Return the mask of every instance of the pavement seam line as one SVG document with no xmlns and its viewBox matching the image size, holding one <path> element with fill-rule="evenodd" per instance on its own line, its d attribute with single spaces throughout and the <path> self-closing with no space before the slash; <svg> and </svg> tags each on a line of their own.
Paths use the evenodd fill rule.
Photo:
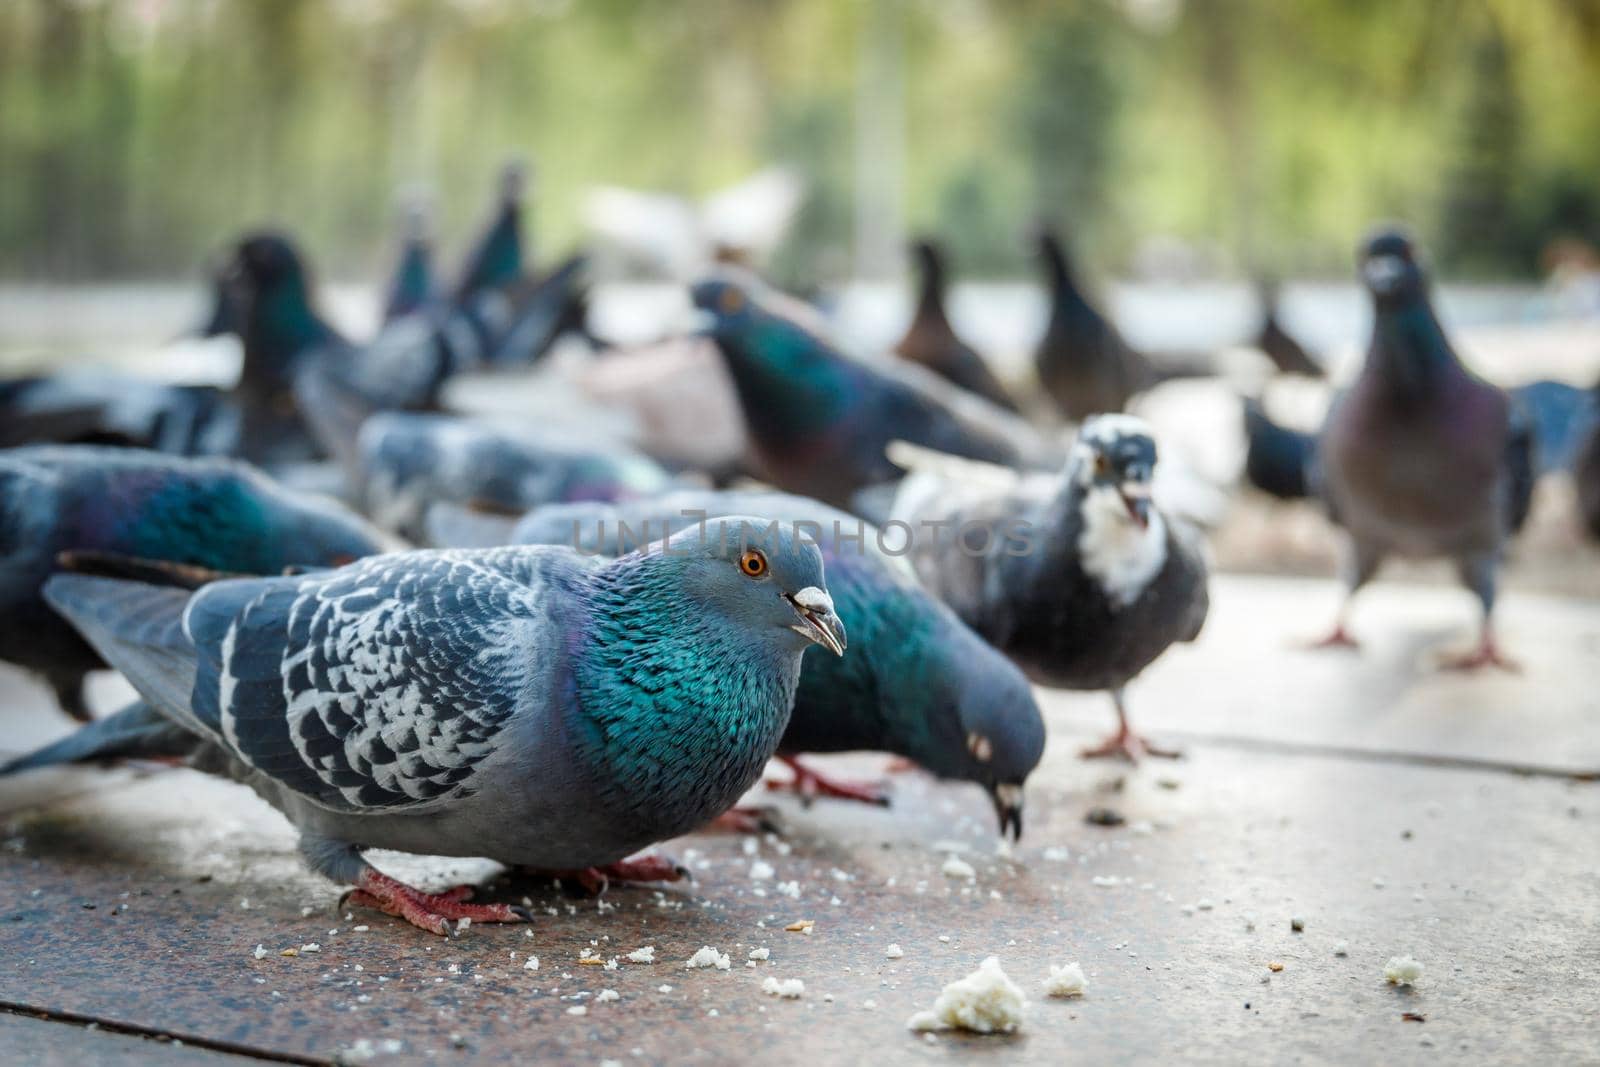
<svg viewBox="0 0 1600 1067">
<path fill-rule="evenodd" d="M 1600 769 L 1587 770 L 1475 757 L 1400 751 L 1365 749 L 1357 747 L 1257 738 L 1240 735 L 1219 735 L 1166 730 L 1161 733 L 1194 745 L 1278 754 L 1344 759 L 1373 763 L 1394 763 L 1433 768 L 1502 773 L 1519 777 L 1540 777 L 1588 783 L 1600 781 Z"/>
<path fill-rule="evenodd" d="M 83 1029 L 94 1026 L 98 1031 L 158 1041 L 163 1038 L 186 1047 L 218 1052 L 265 1062 L 301 1065 L 305 1067 L 336 1067 L 338 1060 L 331 1058 L 320 1058 L 256 1048 L 208 1038 L 187 1036 L 162 1028 L 118 1022 L 70 1011 L 42 1008 L 0 999 L 0 1013 Z"/>
</svg>

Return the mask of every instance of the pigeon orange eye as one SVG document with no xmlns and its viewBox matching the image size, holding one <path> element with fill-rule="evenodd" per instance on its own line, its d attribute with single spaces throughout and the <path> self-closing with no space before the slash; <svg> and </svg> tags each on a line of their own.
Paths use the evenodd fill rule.
<svg viewBox="0 0 1600 1067">
<path fill-rule="evenodd" d="M 748 549 L 741 556 L 739 560 L 739 566 L 742 572 L 749 577 L 756 578 L 764 576 L 768 570 L 768 561 L 764 554 L 754 549 Z"/>
<path fill-rule="evenodd" d="M 1097 454 L 1095 460 L 1095 464 L 1094 468 L 1097 475 L 1104 475 L 1109 473 L 1110 469 L 1110 462 L 1108 457 L 1103 454 Z"/>
<path fill-rule="evenodd" d="M 736 289 L 730 288 L 724 290 L 719 298 L 719 305 L 723 313 L 731 315 L 738 312 L 744 304 L 744 295 Z"/>
</svg>

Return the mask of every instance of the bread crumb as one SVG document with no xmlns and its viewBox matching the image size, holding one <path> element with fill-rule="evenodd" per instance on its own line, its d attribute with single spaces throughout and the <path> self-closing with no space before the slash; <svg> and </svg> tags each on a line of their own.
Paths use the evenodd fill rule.
<svg viewBox="0 0 1600 1067">
<path fill-rule="evenodd" d="M 1291 932 L 1303 932 L 1305 927 L 1305 920 L 1299 916 L 1293 916 L 1290 920 Z"/>
<path fill-rule="evenodd" d="M 792 999 L 798 999 L 804 995 L 804 982 L 799 979 L 790 979 L 780 980 L 774 977 L 767 977 L 762 984 L 762 991 L 771 996 Z"/>
<path fill-rule="evenodd" d="M 635 963 L 647 964 L 655 962 L 653 946 L 645 946 L 627 953 L 624 958 Z"/>
<path fill-rule="evenodd" d="M 1050 965 L 1049 975 L 1042 985 L 1047 996 L 1061 998 L 1083 996 L 1088 983 L 1087 979 L 1079 963 L 1075 961 L 1062 966 Z"/>
<path fill-rule="evenodd" d="M 750 950 L 748 958 L 752 961 L 760 960 L 763 961 L 770 959 L 770 949 L 767 947 L 761 947 Z"/>
<path fill-rule="evenodd" d="M 1423 965 L 1412 956 L 1399 956 L 1388 959 L 1383 974 L 1388 983 L 1398 985 L 1412 985 L 1423 975 Z"/>
<path fill-rule="evenodd" d="M 1333 955 L 1337 957 L 1344 957 L 1348 956 L 1348 941 L 1341 940 L 1336 942 L 1333 948 Z"/>
<path fill-rule="evenodd" d="M 309 953 L 320 952 L 321 948 L 320 943 L 308 943 L 301 945 L 299 951 L 302 953 Z"/>
<path fill-rule="evenodd" d="M 892 943 L 885 949 L 885 957 L 891 959 L 899 959 L 904 956 L 904 952 L 901 946 L 897 943 Z"/>
<path fill-rule="evenodd" d="M 790 923 L 784 927 L 785 931 L 790 932 L 808 932 L 815 926 L 815 921 L 808 919 L 801 919 Z"/>
<path fill-rule="evenodd" d="M 797 881 L 792 880 L 787 882 L 780 882 L 776 887 L 777 892 L 781 895 L 787 896 L 793 899 L 799 899 L 801 894 Z"/>
<path fill-rule="evenodd" d="M 752 880 L 763 881 L 772 879 L 775 874 L 775 868 L 770 864 L 758 859 L 751 864 L 749 876 Z"/>
<path fill-rule="evenodd" d="M 719 970 L 729 970 L 731 965 L 730 957 L 711 946 L 703 946 L 687 961 L 685 966 L 690 969 L 714 967 Z"/>
<path fill-rule="evenodd" d="M 913 1014 L 906 1025 L 914 1031 L 931 1031 L 949 1029 L 963 1029 L 978 1033 L 1015 1032 L 1022 1023 L 1026 1000 L 1020 988 L 1005 975 L 997 957 L 991 956 L 985 959 L 976 971 L 945 986 L 931 1009 Z"/>
<path fill-rule="evenodd" d="M 264 958 L 269 954 L 262 944 L 258 944 L 253 951 L 252 955 L 254 959 L 259 960 Z"/>
<path fill-rule="evenodd" d="M 1267 964 L 1268 970 L 1274 973 L 1282 972 L 1285 966 L 1282 962 L 1276 961 L 1272 961 Z"/>
<path fill-rule="evenodd" d="M 949 855 L 940 869 L 946 877 L 960 879 L 971 879 L 976 877 L 976 871 L 973 866 L 955 855 Z"/>
<path fill-rule="evenodd" d="M 541 965 L 538 956 L 530 956 L 523 966 L 523 969 L 529 971 L 537 971 Z"/>
<path fill-rule="evenodd" d="M 587 1016 L 588 1010 L 585 1005 L 576 1005 L 571 1007 L 567 1008 L 566 1013 L 573 1016 Z"/>
<path fill-rule="evenodd" d="M 620 994 L 613 989 L 606 988 L 601 990 L 595 999 L 597 1003 L 613 1002 L 620 1000 Z"/>
</svg>

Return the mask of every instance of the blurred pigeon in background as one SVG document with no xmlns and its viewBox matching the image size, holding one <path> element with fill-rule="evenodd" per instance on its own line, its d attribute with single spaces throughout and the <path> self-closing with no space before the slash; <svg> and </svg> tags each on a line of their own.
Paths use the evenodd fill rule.
<svg viewBox="0 0 1600 1067">
<path fill-rule="evenodd" d="M 915 242 L 913 253 L 918 266 L 920 287 L 914 316 L 905 334 L 894 349 L 898 355 L 935 373 L 957 386 L 982 397 L 1003 408 L 1015 412 L 1018 407 L 981 356 L 957 336 L 949 321 L 944 305 L 947 282 L 943 252 L 931 238 Z"/>
<path fill-rule="evenodd" d="M 1373 577 L 1386 556 L 1443 557 L 1454 561 L 1461 579 L 1482 604 L 1482 626 L 1476 650 L 1448 662 L 1453 667 L 1516 666 L 1497 646 L 1492 620 L 1497 572 L 1506 542 L 1528 515 L 1536 468 L 1534 431 L 1530 420 L 1505 392 L 1475 376 L 1458 358 L 1432 309 L 1427 279 L 1409 235 L 1387 227 L 1370 236 L 1360 251 L 1360 275 L 1374 303 L 1375 317 L 1371 342 L 1360 376 L 1335 401 L 1320 439 L 1319 460 L 1325 498 L 1332 517 L 1349 533 L 1345 578 L 1347 596 L 1333 631 L 1321 644 L 1354 646 L 1345 626 L 1351 596 Z"/>
<path fill-rule="evenodd" d="M 384 298 L 382 321 L 387 324 L 411 314 L 429 309 L 438 298 L 433 266 L 432 225 L 426 202 L 418 195 L 405 204 L 400 254 Z"/>
<path fill-rule="evenodd" d="M 382 551 L 394 543 L 333 502 L 290 494 L 244 463 L 217 459 L 185 459 L 133 449 L 84 446 L 37 446 L 0 452 L 0 657 L 38 673 L 52 686 L 63 709 L 80 720 L 89 718 L 82 691 L 83 676 L 103 666 L 99 656 L 42 600 L 41 589 L 63 552 L 105 553 L 241 573 L 276 574 L 291 566 L 330 566 Z"/>
<path fill-rule="evenodd" d="M 1261 324 L 1253 344 L 1273 363 L 1279 373 L 1300 375 L 1316 378 L 1326 377 L 1326 371 L 1284 327 L 1279 319 L 1280 287 L 1273 279 L 1260 279 L 1256 287 L 1261 310 Z"/>
<path fill-rule="evenodd" d="M 724 357 L 744 411 L 755 465 L 776 487 L 847 508 L 857 490 L 898 480 L 900 472 L 884 455 L 888 442 L 899 439 L 939 451 L 1008 466 L 1047 464 L 1055 452 L 1041 436 L 1015 416 L 916 367 L 897 360 L 871 364 L 843 354 L 786 301 L 769 293 L 756 281 L 730 273 L 697 283 L 693 289 L 694 304 L 712 315 L 711 333 Z"/>
</svg>

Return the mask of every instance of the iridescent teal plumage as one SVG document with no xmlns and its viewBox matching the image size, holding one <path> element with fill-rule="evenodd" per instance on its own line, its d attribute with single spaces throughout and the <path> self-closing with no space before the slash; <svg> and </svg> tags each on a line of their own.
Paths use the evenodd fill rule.
<svg viewBox="0 0 1600 1067">
<path fill-rule="evenodd" d="M 0 656 L 41 673 L 55 688 L 65 710 L 82 717 L 81 676 L 101 665 L 99 658 L 40 600 L 39 589 L 55 568 L 59 552 L 92 552 L 194 565 L 225 572 L 275 574 L 290 566 L 327 566 L 383 550 L 383 537 L 357 517 L 330 502 L 294 497 L 245 464 L 221 460 L 192 460 L 135 450 L 82 446 L 28 447 L 0 452 Z"/>
<path fill-rule="evenodd" d="M 1044 461 L 1050 450 L 1022 421 L 980 397 L 953 386 L 936 375 L 898 360 L 874 365 L 845 355 L 759 284 L 742 276 L 704 280 L 692 289 L 695 304 L 715 317 L 710 332 L 722 353 L 741 402 L 756 463 L 769 481 L 783 489 L 845 508 L 859 489 L 897 480 L 901 472 L 884 454 L 892 440 L 903 440 L 950 454 L 1011 466 Z"/>
</svg>

